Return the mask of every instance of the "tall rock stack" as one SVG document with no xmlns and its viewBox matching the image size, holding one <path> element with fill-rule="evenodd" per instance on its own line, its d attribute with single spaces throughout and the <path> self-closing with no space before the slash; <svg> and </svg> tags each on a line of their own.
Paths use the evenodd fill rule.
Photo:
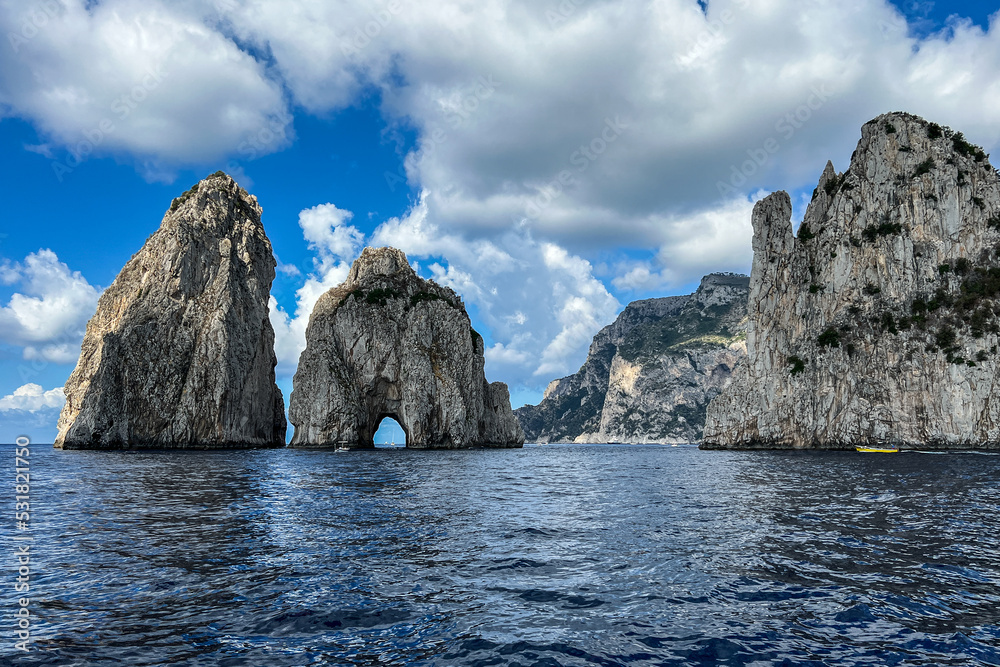
<svg viewBox="0 0 1000 667">
<path fill-rule="evenodd" d="M 512 413 L 507 385 L 487 382 L 484 373 L 484 341 L 474 329 L 459 297 L 451 290 L 420 278 L 410 267 L 404 254 L 393 248 L 366 248 L 352 266 L 347 282 L 325 293 L 316 303 L 306 333 L 307 346 L 300 358 L 290 402 L 289 417 L 295 428 L 292 447 L 373 447 L 373 436 L 383 418 L 392 417 L 403 427 L 408 448 L 519 447 L 524 443 L 523 433 Z"/>
<path fill-rule="evenodd" d="M 282 396 L 275 383 L 274 333 L 268 318 L 268 300 L 276 264 L 261 222 L 261 209 L 256 200 L 222 172 L 217 172 L 174 200 L 161 225 L 132 258 L 99 300 L 97 312 L 88 324 L 78 364 L 65 386 L 67 401 L 60 418 L 56 448 L 73 449 L 284 447 L 286 426 Z"/>
<path fill-rule="evenodd" d="M 600 331 L 593 339 L 586 362 L 576 374 L 550 382 L 540 405 L 519 407 L 515 412 L 531 442 L 624 443 L 687 443 L 700 442 L 708 402 L 728 386 L 734 368 L 746 353 L 747 300 L 749 280 L 745 275 L 713 274 L 704 277 L 695 294 L 642 300 L 630 303 L 614 322 Z"/>
<path fill-rule="evenodd" d="M 983 151 L 949 129 L 908 114 L 891 113 L 867 123 L 848 170 L 840 175 L 828 163 L 795 238 L 789 196 L 779 191 L 758 203 L 753 214 L 754 237 L 746 363 L 739 365 L 732 384 L 708 406 L 704 448 L 846 448 L 873 444 L 928 448 L 1000 447 L 1000 395 L 998 391 L 1000 324 L 1000 178 Z"/>
</svg>

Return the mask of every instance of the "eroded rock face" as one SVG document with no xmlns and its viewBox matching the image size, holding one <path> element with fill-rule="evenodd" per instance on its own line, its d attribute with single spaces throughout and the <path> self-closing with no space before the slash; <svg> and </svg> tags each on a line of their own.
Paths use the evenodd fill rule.
<svg viewBox="0 0 1000 667">
<path fill-rule="evenodd" d="M 67 401 L 60 418 L 56 447 L 70 449 L 284 447 L 286 426 L 282 396 L 275 383 L 274 333 L 268 318 L 268 298 L 276 267 L 271 247 L 260 220 L 261 206 L 228 176 L 218 171 L 175 200 L 160 227 L 131 259 L 99 300 L 97 312 L 88 324 L 78 364 L 65 386 Z"/>
<path fill-rule="evenodd" d="M 699 443 L 707 405 L 729 382 L 733 368 L 745 354 L 746 311 L 749 279 L 745 276 L 714 274 L 705 277 L 695 294 L 638 301 L 628 305 L 615 321 L 595 336 L 586 362 L 576 374 L 551 382 L 540 405 L 523 407 L 514 411 L 531 442 Z"/>
<path fill-rule="evenodd" d="M 291 446 L 310 447 L 346 446 L 373 447 L 373 436 L 383 418 L 392 416 L 405 430 L 407 448 L 520 447 L 524 442 L 523 433 L 512 413 L 506 384 L 486 381 L 484 373 L 484 342 L 473 328 L 460 298 L 451 290 L 420 278 L 410 267 L 404 254 L 393 248 L 366 248 L 352 266 L 347 282 L 325 293 L 316 303 L 307 328 L 307 346 L 300 358 L 290 402 L 289 416 L 295 430 Z"/>
<path fill-rule="evenodd" d="M 775 193 L 755 206 L 747 361 L 738 368 L 733 383 L 709 407 L 703 446 L 714 448 L 851 448 L 862 443 L 927 448 L 997 447 L 1000 443 L 1000 396 L 997 392 L 1000 296 L 1000 179 L 983 152 L 947 129 L 908 114 L 886 114 L 866 124 L 848 171 L 838 175 L 828 163 L 796 238 L 792 231 L 790 198 L 783 192 Z"/>
</svg>

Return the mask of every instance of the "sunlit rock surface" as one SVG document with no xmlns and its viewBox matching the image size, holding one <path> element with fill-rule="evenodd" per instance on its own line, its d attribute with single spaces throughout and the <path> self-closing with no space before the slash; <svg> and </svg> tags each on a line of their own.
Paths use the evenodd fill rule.
<svg viewBox="0 0 1000 667">
<path fill-rule="evenodd" d="M 410 267 L 404 254 L 393 248 L 366 248 L 355 262 L 345 283 L 325 293 L 315 305 L 306 333 L 307 345 L 299 360 L 290 401 L 289 418 L 295 428 L 292 447 L 373 447 L 373 435 L 384 417 L 393 418 L 403 427 L 408 448 L 520 447 L 524 442 L 523 432 L 512 414 L 507 386 L 501 382 L 487 383 L 484 373 L 484 342 L 472 326 L 461 299 L 451 290 L 419 277 Z"/>
<path fill-rule="evenodd" d="M 746 308 L 749 282 L 746 276 L 714 274 L 705 277 L 695 294 L 638 301 L 629 304 L 617 319 L 595 336 L 586 362 L 576 374 L 551 382 L 540 405 L 522 407 L 515 411 L 530 442 L 692 443 L 700 441 L 707 404 L 729 383 L 733 368 L 745 354 Z"/>
<path fill-rule="evenodd" d="M 274 333 L 268 318 L 268 300 L 276 263 L 260 220 L 261 210 L 256 199 L 219 171 L 176 199 L 160 225 L 100 297 L 97 312 L 88 324 L 78 364 L 65 386 L 66 402 L 59 421 L 56 447 L 72 449 L 284 447 L 286 426 L 282 396 L 275 383 Z"/>
<path fill-rule="evenodd" d="M 1000 179 L 983 152 L 952 131 L 908 114 L 892 113 L 867 122 L 848 170 L 840 175 L 828 164 L 795 238 L 788 194 L 776 192 L 755 206 L 747 361 L 738 367 L 733 383 L 709 406 L 703 446 L 714 448 L 852 448 L 856 445 L 882 444 L 924 448 L 994 448 L 1000 445 L 1000 395 L 997 391 L 1000 296 Z"/>
</svg>

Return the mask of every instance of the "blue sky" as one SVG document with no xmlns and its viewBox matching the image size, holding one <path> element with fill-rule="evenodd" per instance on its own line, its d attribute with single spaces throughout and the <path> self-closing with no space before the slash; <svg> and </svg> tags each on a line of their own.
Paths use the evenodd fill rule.
<svg viewBox="0 0 1000 667">
<path fill-rule="evenodd" d="M 710 1 L 705 12 L 695 0 L 572 0 L 552 4 L 491 0 L 472 6 L 447 0 L 431 8 L 407 2 L 221 0 L 210 2 L 15 0 L 0 8 L 5 40 L 0 45 L 0 194 L 0 442 L 26 432 L 37 441 L 51 441 L 66 379 L 75 364 L 82 332 L 100 293 L 158 225 L 172 198 L 215 169 L 225 169 L 259 199 L 280 269 L 273 288 L 280 385 L 287 396 L 311 301 L 341 280 L 363 244 L 401 246 L 422 274 L 457 289 L 487 341 L 487 375 L 510 384 L 515 405 L 538 401 L 547 382 L 577 370 L 595 333 L 634 299 L 690 292 L 710 270 L 749 271 L 749 210 L 766 191 L 789 189 L 800 212 L 828 158 L 845 170 L 863 122 L 887 110 L 908 110 L 955 127 L 990 151 L 1000 143 L 1000 29 L 989 23 L 996 6 L 983 2 Z"/>
</svg>

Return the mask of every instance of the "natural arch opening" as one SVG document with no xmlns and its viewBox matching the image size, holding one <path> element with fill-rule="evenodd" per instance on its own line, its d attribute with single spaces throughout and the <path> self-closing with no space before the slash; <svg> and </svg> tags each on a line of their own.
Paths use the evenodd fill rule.
<svg viewBox="0 0 1000 667">
<path fill-rule="evenodd" d="M 407 440 L 405 429 L 402 426 L 396 419 L 386 416 L 380 423 L 373 437 L 375 447 L 380 448 L 405 447 Z"/>
</svg>

